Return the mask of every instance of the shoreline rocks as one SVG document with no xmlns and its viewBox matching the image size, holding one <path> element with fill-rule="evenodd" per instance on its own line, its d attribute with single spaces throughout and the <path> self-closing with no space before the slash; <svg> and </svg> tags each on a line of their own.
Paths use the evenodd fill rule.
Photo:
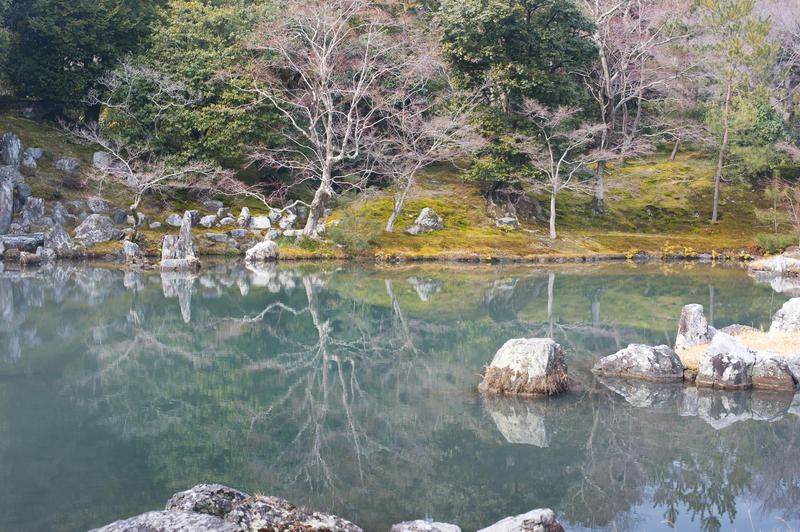
<svg viewBox="0 0 800 532">
<path fill-rule="evenodd" d="M 632 344 L 610 356 L 603 358 L 595 364 L 591 371 L 596 374 L 611 377 L 630 378 L 655 381 L 681 381 L 684 377 L 684 366 L 676 352 L 668 346 L 660 345 L 654 347 L 642 344 Z"/>
<path fill-rule="evenodd" d="M 478 532 L 523 532 L 527 531 L 536 532 L 564 532 L 564 529 L 556 519 L 553 511 L 549 508 L 533 510 L 524 514 L 506 518 L 488 527 L 479 530 Z"/>
<path fill-rule="evenodd" d="M 555 395 L 565 391 L 568 385 L 567 366 L 561 346 L 549 338 L 521 338 L 508 340 L 496 353 L 491 363 L 486 369 L 486 375 L 477 389 L 483 393 L 517 395 Z"/>
</svg>

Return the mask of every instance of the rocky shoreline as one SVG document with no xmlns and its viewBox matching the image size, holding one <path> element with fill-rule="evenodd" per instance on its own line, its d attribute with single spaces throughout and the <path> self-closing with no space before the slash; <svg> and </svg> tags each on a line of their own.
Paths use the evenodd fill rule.
<svg viewBox="0 0 800 532">
<path fill-rule="evenodd" d="M 167 501 L 164 510 L 148 512 L 94 529 L 89 532 L 259 532 L 276 531 L 333 532 L 363 532 L 362 528 L 353 523 L 335 515 L 302 509 L 281 498 L 272 496 L 251 495 L 220 484 L 199 484 L 188 490 L 176 493 Z M 537 509 L 520 515 L 506 518 L 478 532 L 565 532 L 551 509 Z M 392 525 L 389 532 L 460 532 L 460 526 L 421 519 Z"/>
</svg>

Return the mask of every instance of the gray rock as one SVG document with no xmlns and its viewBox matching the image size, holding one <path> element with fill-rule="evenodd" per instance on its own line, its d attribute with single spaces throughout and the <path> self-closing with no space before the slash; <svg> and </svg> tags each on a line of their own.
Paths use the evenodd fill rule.
<svg viewBox="0 0 800 532">
<path fill-rule="evenodd" d="M 67 223 L 72 217 L 64 206 L 61 202 L 57 202 L 52 209 L 52 218 L 56 224 L 63 225 Z"/>
<path fill-rule="evenodd" d="M 511 217 L 504 217 L 496 220 L 496 226 L 499 228 L 505 228 L 505 229 L 509 228 L 512 230 L 518 230 L 519 227 L 517 218 Z"/>
<path fill-rule="evenodd" d="M 61 226 L 57 224 L 44 234 L 43 246 L 47 249 L 52 249 L 58 258 L 72 258 L 80 255 L 81 253 L 79 246 L 75 245 L 71 238 Z"/>
<path fill-rule="evenodd" d="M 675 348 L 677 350 L 685 349 L 692 346 L 711 342 L 713 334 L 710 330 L 704 314 L 702 305 L 696 304 L 689 304 L 682 308 Z"/>
<path fill-rule="evenodd" d="M 303 230 L 299 229 L 287 229 L 283 231 L 283 236 L 292 238 L 293 237 L 299 237 L 303 234 Z"/>
<path fill-rule="evenodd" d="M 780 310 L 775 313 L 770 327 L 769 332 L 796 332 L 800 331 L 800 298 L 793 298 L 783 304 Z"/>
<path fill-rule="evenodd" d="M 297 220 L 297 215 L 290 212 L 281 217 L 277 224 L 281 230 L 292 229 Z"/>
<path fill-rule="evenodd" d="M 94 244 L 114 240 L 121 238 L 122 234 L 114 225 L 113 221 L 107 216 L 99 214 L 91 214 L 79 225 L 74 229 L 74 238 L 86 246 L 90 246 Z"/>
<path fill-rule="evenodd" d="M 223 202 L 216 200 L 208 200 L 203 202 L 204 208 L 209 212 L 216 212 L 223 207 Z"/>
<path fill-rule="evenodd" d="M 134 243 L 127 240 L 123 242 L 123 247 L 126 258 L 129 262 L 141 256 L 141 250 L 139 246 L 135 243 Z"/>
<path fill-rule="evenodd" d="M 183 220 L 181 216 L 175 213 L 174 213 L 170 215 L 169 215 L 165 221 L 167 225 L 174 227 L 180 227 L 182 223 L 182 219 Z"/>
<path fill-rule="evenodd" d="M 529 395 L 534 394 L 555 395 L 566 390 L 568 382 L 567 367 L 561 346 L 551 339 L 541 338 L 521 338 L 508 340 L 496 353 L 478 389 L 485 393 L 496 393 Z"/>
<path fill-rule="evenodd" d="M 788 362 L 780 355 L 772 353 L 762 352 L 756 352 L 756 360 L 751 373 L 753 387 L 759 389 L 764 389 L 778 391 L 789 391 L 793 392 L 797 387 L 798 383 Z"/>
<path fill-rule="evenodd" d="M 166 235 L 162 241 L 162 250 L 161 269 L 172 271 L 190 271 L 199 268 L 200 262 L 197 258 L 192 244 L 191 229 L 191 223 L 192 215 L 190 211 L 186 211 L 182 219 L 179 236 Z"/>
<path fill-rule="evenodd" d="M 176 493 L 166 502 L 165 510 L 178 510 L 194 512 L 216 516 L 223 517 L 230 513 L 235 505 L 239 504 L 250 498 L 248 494 L 220 484 L 199 484 L 188 490 Z"/>
<path fill-rule="evenodd" d="M 747 333 L 759 332 L 759 330 L 749 326 L 741 325 L 737 324 L 733 324 L 718 330 L 721 332 L 735 337 L 736 336 Z"/>
<path fill-rule="evenodd" d="M 23 206 L 32 195 L 32 188 L 28 185 L 24 183 L 18 183 L 17 186 L 17 196 L 20 202 Z"/>
<path fill-rule="evenodd" d="M 266 235 L 266 239 L 269 240 L 275 240 L 281 236 L 281 232 L 273 228 L 272 228 L 267 231 Z"/>
<path fill-rule="evenodd" d="M 36 174 L 37 170 L 37 163 L 35 159 L 28 155 L 25 155 L 20 163 L 19 168 L 21 173 L 28 176 L 32 176 Z"/>
<path fill-rule="evenodd" d="M 77 174 L 79 170 L 81 165 L 80 161 L 74 158 L 70 157 L 64 157 L 56 160 L 53 164 L 54 167 L 63 173 L 72 175 Z"/>
<path fill-rule="evenodd" d="M 417 235 L 444 229 L 443 219 L 432 209 L 425 207 L 423 209 L 413 225 L 407 230 L 407 233 L 413 235 Z"/>
<path fill-rule="evenodd" d="M 778 255 L 772 257 L 761 259 L 751 262 L 748 266 L 748 271 L 752 273 L 761 273 L 773 275 L 778 275 L 795 276 L 800 275 L 800 260 L 796 257 L 791 257 L 784 255 Z"/>
<path fill-rule="evenodd" d="M 102 198 L 88 198 L 86 201 L 89 211 L 94 214 L 101 214 L 110 213 L 112 210 L 112 205 L 106 200 Z"/>
<path fill-rule="evenodd" d="M 24 154 L 38 161 L 42 156 L 44 151 L 40 148 L 36 147 L 33 147 L 25 149 Z"/>
<path fill-rule="evenodd" d="M 84 202 L 80 200 L 74 200 L 66 203 L 66 208 L 68 213 L 74 216 L 78 216 L 80 213 L 84 212 Z"/>
<path fill-rule="evenodd" d="M 258 243 L 246 251 L 245 258 L 246 262 L 264 262 L 277 260 L 279 252 L 278 251 L 278 247 L 276 243 L 270 240 L 265 240 Z"/>
<path fill-rule="evenodd" d="M 228 239 L 228 235 L 223 233 L 205 233 L 205 237 L 210 240 L 217 243 L 225 243 Z"/>
<path fill-rule="evenodd" d="M 234 218 L 228 217 L 220 220 L 219 223 L 220 226 L 226 226 L 233 225 L 235 222 Z"/>
<path fill-rule="evenodd" d="M 436 522 L 431 520 L 427 520 L 419 519 L 420 520 L 408 521 L 392 525 L 389 532 L 461 532 L 461 528 L 456 525 L 445 523 Z"/>
<path fill-rule="evenodd" d="M 10 250 L 28 251 L 34 253 L 38 247 L 44 245 L 45 239 L 45 233 L 32 233 L 34 234 L 14 235 L 0 235 L 0 242 L 3 246 L 6 253 Z"/>
<path fill-rule="evenodd" d="M 115 161 L 114 157 L 110 153 L 101 151 L 93 152 L 92 161 L 92 165 L 96 168 L 103 170 L 106 170 L 112 167 Z"/>
<path fill-rule="evenodd" d="M 236 239 L 241 239 L 247 237 L 248 233 L 249 232 L 245 229 L 234 229 L 229 232 L 230 236 Z"/>
<path fill-rule="evenodd" d="M 700 359 L 696 381 L 696 385 L 719 388 L 738 389 L 748 388 L 752 386 L 752 368 L 756 361 L 755 353 L 750 349 L 736 342 L 734 338 L 727 334 L 717 332 L 709 347 Z"/>
<path fill-rule="evenodd" d="M 270 228 L 271 224 L 270 220 L 268 216 L 252 216 L 249 222 L 249 228 L 255 230 L 265 230 Z"/>
<path fill-rule="evenodd" d="M 550 509 L 537 509 L 529 512 L 512 517 L 506 518 L 488 527 L 482 529 L 477 532 L 564 532 L 564 529 L 556 519 L 554 512 Z"/>
<path fill-rule="evenodd" d="M 57 256 L 56 252 L 52 249 L 40 246 L 36 249 L 36 254 L 40 259 L 41 262 L 52 262 L 56 260 Z"/>
<path fill-rule="evenodd" d="M 128 519 L 117 521 L 100 528 L 95 529 L 89 532 L 243 532 L 240 527 L 221 518 L 206 514 L 182 511 L 152 511 Z"/>
<path fill-rule="evenodd" d="M 280 220 L 282 216 L 282 212 L 274 209 L 270 209 L 268 216 L 269 216 L 270 220 L 272 223 L 276 223 Z"/>
<path fill-rule="evenodd" d="M 119 209 L 115 209 L 113 215 L 113 220 L 115 224 L 120 225 L 127 223 L 128 216 L 125 210 Z"/>
<path fill-rule="evenodd" d="M 217 210 L 216 216 L 220 219 L 225 218 L 230 216 L 230 209 L 228 208 L 222 207 Z"/>
<path fill-rule="evenodd" d="M 240 214 L 235 223 L 237 228 L 245 228 L 249 227 L 250 220 L 251 218 L 250 211 L 248 207 L 243 207 Z"/>
<path fill-rule="evenodd" d="M 216 223 L 217 217 L 216 215 L 209 215 L 201 218 L 198 224 L 199 226 L 207 229 L 212 227 Z"/>
<path fill-rule="evenodd" d="M 197 210 L 190 210 L 185 212 L 189 213 L 191 226 L 194 227 L 198 225 L 201 218 L 200 212 Z"/>
<path fill-rule="evenodd" d="M 653 347 L 641 344 L 632 344 L 612 355 L 603 358 L 592 367 L 592 372 L 600 375 L 658 381 L 682 381 L 684 368 L 679 356 L 670 347 L 663 345 Z"/>
<path fill-rule="evenodd" d="M 8 180 L 2 179 L 0 182 L 0 234 L 4 234 L 8 233 L 13 218 L 14 208 L 14 185 Z"/>
<path fill-rule="evenodd" d="M 14 186 L 18 186 L 24 183 L 24 179 L 22 175 L 17 168 L 9 165 L 0 165 L 0 180 L 7 180 L 11 181 Z"/>
<path fill-rule="evenodd" d="M 7 165 L 18 168 L 22 159 L 23 149 L 22 143 L 17 135 L 12 132 L 6 132 L 0 139 L 0 165 Z"/>
<path fill-rule="evenodd" d="M 20 213 L 21 225 L 26 231 L 29 230 L 31 225 L 39 221 L 45 213 L 45 204 L 43 198 L 36 198 L 30 197 L 26 202 Z"/>
</svg>

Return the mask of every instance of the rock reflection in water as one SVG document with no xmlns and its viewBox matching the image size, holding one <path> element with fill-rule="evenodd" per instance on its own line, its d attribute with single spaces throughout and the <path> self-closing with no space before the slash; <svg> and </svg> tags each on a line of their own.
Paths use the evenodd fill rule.
<svg viewBox="0 0 800 532">
<path fill-rule="evenodd" d="M 550 446 L 554 423 L 552 418 L 557 416 L 557 406 L 546 399 L 534 398 L 519 399 L 511 397 L 495 396 L 487 396 L 483 398 L 485 410 L 490 414 L 498 429 L 509 443 L 533 445 L 538 447 L 545 448 Z"/>
</svg>

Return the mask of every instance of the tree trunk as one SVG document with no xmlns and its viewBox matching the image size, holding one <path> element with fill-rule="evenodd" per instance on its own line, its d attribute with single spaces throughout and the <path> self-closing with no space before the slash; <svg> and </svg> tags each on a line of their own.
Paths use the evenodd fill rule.
<svg viewBox="0 0 800 532">
<path fill-rule="evenodd" d="M 606 214 L 607 212 L 604 203 L 604 177 L 606 165 L 606 161 L 599 161 L 597 165 L 596 181 L 595 188 L 594 197 L 591 203 L 592 210 L 597 214 Z"/>
<path fill-rule="evenodd" d="M 141 200 L 141 195 L 137 194 L 135 198 L 134 203 L 130 205 L 129 209 L 132 214 L 134 221 L 133 228 L 133 232 L 130 239 L 133 243 L 138 238 L 138 234 L 140 223 L 138 214 L 138 210 Z"/>
<path fill-rule="evenodd" d="M 672 151 L 670 157 L 670 161 L 674 161 L 681 143 L 681 138 L 677 137 Z"/>
<path fill-rule="evenodd" d="M 725 149 L 728 141 L 729 131 L 729 117 L 730 105 L 732 94 L 732 82 L 730 79 L 727 86 L 726 97 L 723 115 L 723 136 L 719 151 L 716 171 L 714 181 L 714 195 L 712 216 L 711 223 L 716 223 L 718 219 L 718 215 L 719 201 L 721 178 L 723 166 Z"/>
<path fill-rule="evenodd" d="M 303 235 L 310 237 L 316 237 L 317 233 L 316 229 L 322 216 L 325 205 L 332 195 L 332 190 L 330 184 L 330 169 L 323 170 L 323 176 L 320 185 L 315 193 L 309 209 L 308 219 L 303 231 Z"/>
<path fill-rule="evenodd" d="M 551 193 L 550 204 L 550 214 L 549 221 L 550 239 L 556 239 L 557 235 L 556 234 L 556 198 L 557 190 L 554 186 Z"/>
<path fill-rule="evenodd" d="M 395 222 L 401 213 L 403 208 L 413 181 L 409 180 L 398 198 L 397 196 L 393 203 L 393 209 L 386 226 L 386 232 L 393 232 Z"/>
</svg>

